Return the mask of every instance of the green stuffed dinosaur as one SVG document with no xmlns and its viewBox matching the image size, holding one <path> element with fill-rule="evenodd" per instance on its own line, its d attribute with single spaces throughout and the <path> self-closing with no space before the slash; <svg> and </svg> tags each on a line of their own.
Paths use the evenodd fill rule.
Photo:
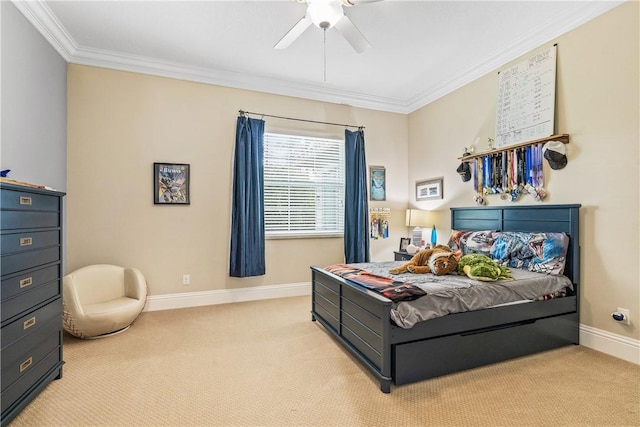
<svg viewBox="0 0 640 427">
<path fill-rule="evenodd" d="M 510 280 L 514 279 L 507 267 L 501 266 L 495 261 L 486 255 L 474 253 L 462 256 L 458 261 L 458 265 L 457 269 L 459 274 L 464 274 L 473 279 L 483 281 Z"/>
</svg>

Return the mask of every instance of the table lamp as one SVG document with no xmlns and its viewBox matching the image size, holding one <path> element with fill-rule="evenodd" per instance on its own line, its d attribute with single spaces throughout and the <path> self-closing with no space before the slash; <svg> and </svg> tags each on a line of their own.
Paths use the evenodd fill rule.
<svg viewBox="0 0 640 427">
<path fill-rule="evenodd" d="M 426 227 L 435 223 L 430 212 L 422 210 L 416 209 L 407 209 L 406 212 L 406 223 L 405 221 L 407 227 L 415 227 L 412 232 L 412 243 L 414 246 L 421 247 L 422 245 L 422 227 Z M 433 241 L 435 233 L 432 230 L 432 239 Z M 435 225 L 434 228 L 435 231 Z"/>
</svg>

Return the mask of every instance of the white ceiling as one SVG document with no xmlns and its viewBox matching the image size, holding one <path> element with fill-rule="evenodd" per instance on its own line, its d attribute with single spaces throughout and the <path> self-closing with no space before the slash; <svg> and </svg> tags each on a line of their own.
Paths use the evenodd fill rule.
<svg viewBox="0 0 640 427">
<path fill-rule="evenodd" d="M 409 1 L 391 0 L 359 4 L 345 9 L 345 13 L 371 43 L 371 47 L 362 54 L 357 54 L 334 28 L 326 32 L 326 82 L 324 76 L 323 31 L 313 25 L 286 50 L 274 50 L 273 45 L 305 14 L 306 4 L 292 0 L 268 1 L 14 1 L 16 5 L 68 62 L 144 73 L 395 112 L 408 113 L 495 69 L 618 5 L 621 1 Z M 558 46 L 558 56 L 562 56 L 562 46 Z"/>
</svg>

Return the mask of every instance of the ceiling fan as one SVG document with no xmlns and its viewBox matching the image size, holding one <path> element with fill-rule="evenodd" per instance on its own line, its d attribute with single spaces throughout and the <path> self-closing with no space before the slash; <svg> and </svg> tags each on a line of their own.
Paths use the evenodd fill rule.
<svg viewBox="0 0 640 427">
<path fill-rule="evenodd" d="M 307 3 L 307 9 L 304 17 L 297 22 L 274 46 L 275 49 L 284 49 L 290 46 L 307 28 L 313 24 L 325 31 L 330 28 L 335 28 L 347 41 L 352 46 L 356 52 L 361 53 L 371 46 L 367 40 L 344 13 L 343 6 L 353 6 L 359 4 L 376 2 L 382 0 L 296 0 L 301 3 Z"/>
</svg>

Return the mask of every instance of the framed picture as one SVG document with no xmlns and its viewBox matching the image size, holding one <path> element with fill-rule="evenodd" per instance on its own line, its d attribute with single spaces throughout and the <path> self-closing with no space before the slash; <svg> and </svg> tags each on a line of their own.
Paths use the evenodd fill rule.
<svg viewBox="0 0 640 427">
<path fill-rule="evenodd" d="M 190 205 L 190 164 L 168 163 L 154 163 L 153 171 L 154 187 L 154 204 L 173 205 Z"/>
<path fill-rule="evenodd" d="M 400 238 L 400 242 L 399 251 L 402 252 L 406 252 L 407 250 L 407 246 L 411 243 L 411 239 L 409 238 Z"/>
<path fill-rule="evenodd" d="M 416 201 L 432 200 L 437 199 L 443 199 L 443 177 L 436 178 L 422 181 L 416 181 Z"/>
<path fill-rule="evenodd" d="M 369 170 L 370 174 L 370 200 L 375 201 L 386 201 L 386 174 L 384 166 L 370 166 Z"/>
</svg>

